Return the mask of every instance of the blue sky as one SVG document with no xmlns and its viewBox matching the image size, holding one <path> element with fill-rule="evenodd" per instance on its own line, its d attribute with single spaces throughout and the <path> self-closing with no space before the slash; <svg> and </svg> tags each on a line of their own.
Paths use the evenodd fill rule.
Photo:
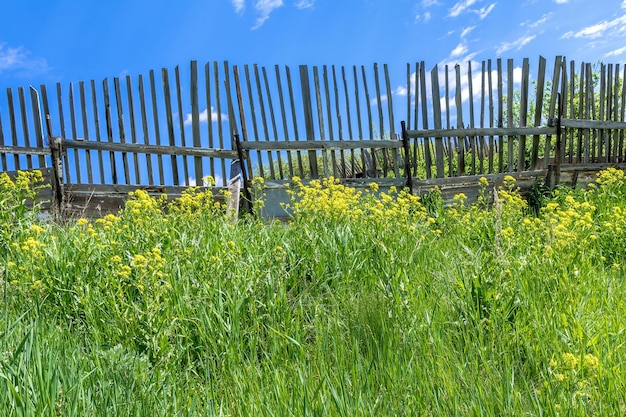
<svg viewBox="0 0 626 417">
<path fill-rule="evenodd" d="M 279 0 L 111 0 L 104 2 L 77 0 L 0 0 L 0 88 L 105 78 L 146 73 L 150 69 L 180 65 L 186 67 L 191 59 L 201 62 L 228 60 L 231 64 L 290 65 L 306 64 L 367 65 L 377 62 L 401 70 L 407 62 L 425 61 L 428 67 L 444 63 L 459 63 L 499 58 L 536 58 L 541 54 L 550 60 L 557 54 L 579 61 L 620 63 L 626 61 L 626 0 Z"/>
</svg>

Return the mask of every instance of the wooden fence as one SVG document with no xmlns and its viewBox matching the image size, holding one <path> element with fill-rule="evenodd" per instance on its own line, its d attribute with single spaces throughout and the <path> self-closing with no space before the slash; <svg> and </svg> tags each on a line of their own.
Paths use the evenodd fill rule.
<svg viewBox="0 0 626 417">
<path fill-rule="evenodd" d="M 6 101 L 0 101 L 0 171 L 50 168 L 55 174 L 66 206 L 75 212 L 99 206 L 103 211 L 114 210 L 128 192 L 140 188 L 176 196 L 189 185 L 202 185 L 207 175 L 223 186 L 230 177 L 230 165 L 242 155 L 247 176 L 261 176 L 276 186 L 295 176 L 310 178 L 335 176 L 353 184 L 370 181 L 393 185 L 411 185 L 416 192 L 437 185 L 464 184 L 482 174 L 497 182 L 505 173 L 536 180 L 551 172 L 553 181 L 576 179 L 577 174 L 624 161 L 625 95 L 626 66 L 583 63 L 579 65 L 558 55 L 550 67 L 542 56 L 531 71 L 530 61 L 496 60 L 427 69 L 424 62 L 406 65 L 405 75 L 390 72 L 388 66 L 301 66 L 293 73 L 289 67 L 208 63 L 202 68 L 193 60 L 183 77 L 179 67 L 133 78 L 129 76 L 93 81 L 6 90 Z"/>
</svg>

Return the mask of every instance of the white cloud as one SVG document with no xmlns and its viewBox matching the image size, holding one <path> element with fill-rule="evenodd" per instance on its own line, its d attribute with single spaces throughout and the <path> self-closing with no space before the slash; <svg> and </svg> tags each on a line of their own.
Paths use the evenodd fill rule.
<svg viewBox="0 0 626 417">
<path fill-rule="evenodd" d="M 555 3 L 560 4 L 565 4 L 569 2 L 571 0 L 555 0 Z"/>
<path fill-rule="evenodd" d="M 12 47 L 8 46 L 4 43 L 0 42 L 0 73 L 7 71 L 14 71 L 27 72 L 42 73 L 48 71 L 48 65 L 46 60 L 42 58 L 32 57 L 30 52 L 22 47 Z"/>
<path fill-rule="evenodd" d="M 518 50 L 522 48 L 522 47 L 526 45 L 534 39 L 535 39 L 536 35 L 529 35 L 520 38 L 512 42 L 504 42 L 497 48 L 496 52 L 499 56 L 503 53 L 512 49 Z"/>
<path fill-rule="evenodd" d="M 554 13 L 548 13 L 543 15 L 540 19 L 532 22 L 528 21 L 521 23 L 521 26 L 527 26 L 531 28 L 535 28 L 540 26 L 547 22 L 551 17 Z"/>
<path fill-rule="evenodd" d="M 486 7 L 483 7 L 475 11 L 478 15 L 481 20 L 485 19 L 491 12 L 495 7 L 496 3 L 493 3 Z"/>
<path fill-rule="evenodd" d="M 314 6 L 315 0 L 300 0 L 296 2 L 295 7 L 300 10 L 310 8 Z"/>
<path fill-rule="evenodd" d="M 378 105 L 378 99 L 379 98 L 375 97 L 371 99 L 370 100 L 370 105 L 375 107 L 376 106 Z M 380 100 L 381 104 L 387 101 L 387 96 L 386 94 L 382 94 L 380 97 Z"/>
<path fill-rule="evenodd" d="M 231 0 L 231 2 L 235 10 L 235 12 L 240 13 L 245 9 L 245 0 Z"/>
<path fill-rule="evenodd" d="M 253 28 L 256 29 L 263 25 L 263 24 L 269 17 L 272 12 L 276 9 L 280 7 L 284 4 L 282 0 L 257 0 L 254 6 L 259 15 Z"/>
<path fill-rule="evenodd" d="M 475 3 L 476 3 L 477 0 L 463 0 L 457 3 L 450 9 L 449 16 L 454 17 L 458 16 L 459 15 Z"/>
<path fill-rule="evenodd" d="M 408 90 L 406 86 L 398 86 L 395 91 L 394 94 L 397 96 L 406 97 L 408 94 Z"/>
<path fill-rule="evenodd" d="M 475 26 L 471 26 L 466 28 L 462 31 L 462 32 L 460 36 L 461 38 L 465 38 L 474 28 L 475 30 Z"/>
<path fill-rule="evenodd" d="M 622 3 L 621 7 L 622 9 L 626 9 L 626 0 L 624 0 Z"/>
<path fill-rule="evenodd" d="M 468 50 L 467 46 L 465 44 L 461 43 L 462 44 L 457 45 L 457 47 L 453 49 L 451 53 L 450 52 L 450 57 L 454 58 L 465 54 Z"/>
<path fill-rule="evenodd" d="M 564 39 L 573 38 L 586 38 L 593 39 L 598 38 L 605 35 L 605 32 L 613 28 L 618 27 L 618 32 L 624 31 L 624 26 L 626 23 L 626 15 L 625 15 L 610 21 L 603 21 L 593 25 L 585 27 L 577 32 L 571 31 L 566 33 L 561 37 Z"/>
<path fill-rule="evenodd" d="M 626 47 L 622 47 L 617 49 L 616 49 L 605 54 L 604 57 L 617 56 L 624 55 L 622 54 L 626 53 Z"/>
<path fill-rule="evenodd" d="M 440 4 L 438 0 L 422 0 L 422 6 L 424 7 L 428 7 Z"/>
<path fill-rule="evenodd" d="M 417 14 L 415 18 L 417 22 L 421 21 L 425 23 L 429 21 L 430 20 L 432 16 L 430 12 L 426 12 L 422 15 Z"/>
<path fill-rule="evenodd" d="M 207 123 L 209 119 L 209 114 L 208 109 L 204 109 L 199 115 L 199 119 L 200 123 Z M 212 105 L 210 114 L 211 118 L 211 122 L 218 122 L 218 113 Z M 184 126 L 188 126 L 192 124 L 192 117 L 191 113 L 185 114 Z M 228 115 L 221 113 L 221 121 L 228 121 Z"/>
</svg>

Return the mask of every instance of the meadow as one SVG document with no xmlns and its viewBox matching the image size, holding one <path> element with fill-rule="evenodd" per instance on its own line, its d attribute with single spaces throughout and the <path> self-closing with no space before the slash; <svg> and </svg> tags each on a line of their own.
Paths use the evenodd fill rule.
<svg viewBox="0 0 626 417">
<path fill-rule="evenodd" d="M 331 179 L 304 184 L 296 177 L 292 183 L 291 222 L 275 223 L 244 216 L 236 222 L 224 217 L 225 208 L 208 193 L 192 187 L 183 197 L 170 203 L 137 191 L 118 214 L 60 224 L 41 220 L 36 208 L 27 204 L 37 191 L 42 177 L 36 173 L 21 173 L 13 180 L 0 173 L 0 415 L 7 416 L 404 416 L 623 416 L 626 412 L 626 287 L 625 283 L 626 189 L 623 170 L 608 169 L 587 189 L 557 188 L 540 200 L 540 207 L 529 207 L 510 176 L 496 192 L 483 178 L 478 202 L 470 204 L 459 194 L 451 207 L 445 207 L 436 189 L 424 200 L 400 190 L 357 192 Z"/>
</svg>

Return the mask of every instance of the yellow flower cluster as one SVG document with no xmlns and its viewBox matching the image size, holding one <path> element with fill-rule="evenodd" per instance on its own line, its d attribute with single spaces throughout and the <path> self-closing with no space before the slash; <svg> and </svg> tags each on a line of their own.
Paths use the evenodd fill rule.
<svg viewBox="0 0 626 417">
<path fill-rule="evenodd" d="M 299 177 L 293 177 L 293 186 L 288 191 L 291 197 L 291 203 L 287 208 L 291 210 L 295 218 L 304 219 L 348 220 L 386 222 L 393 220 L 426 219 L 426 211 L 418 196 L 413 195 L 407 190 L 398 191 L 395 187 L 391 186 L 388 192 L 381 192 L 377 184 L 372 183 L 366 191 L 359 191 L 354 188 L 343 185 L 339 180 L 332 177 L 320 180 L 313 180 L 305 185 Z"/>
<path fill-rule="evenodd" d="M 544 385 L 547 387 L 554 383 L 557 390 L 563 390 L 569 393 L 575 398 L 589 399 L 598 394 L 598 372 L 600 368 L 600 361 L 595 355 L 588 353 L 581 355 L 576 355 L 570 352 L 565 352 L 558 357 L 554 357 L 550 360 L 548 370 L 549 374 L 553 379 L 553 381 L 547 380 Z"/>
</svg>

